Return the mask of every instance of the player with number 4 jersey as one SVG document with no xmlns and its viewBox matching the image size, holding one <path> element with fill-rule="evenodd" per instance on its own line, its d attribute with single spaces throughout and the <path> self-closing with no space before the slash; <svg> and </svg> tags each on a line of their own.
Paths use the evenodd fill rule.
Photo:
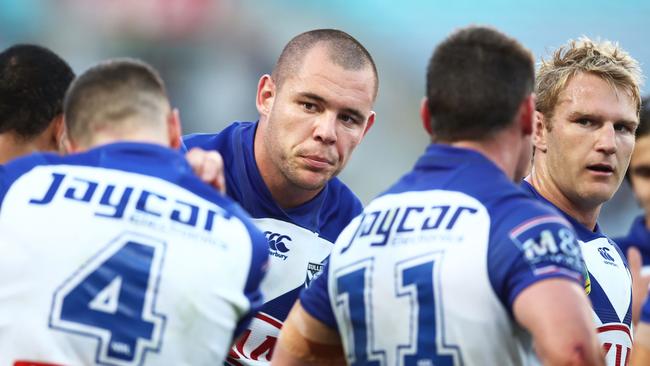
<svg viewBox="0 0 650 366">
<path fill-rule="evenodd" d="M 234 338 L 243 331 L 263 300 L 259 288 L 268 259 L 267 240 L 238 205 L 198 179 L 182 155 L 168 146 L 179 148 L 180 129 L 176 114 L 170 108 L 160 79 L 150 67 L 134 60 L 120 60 L 103 63 L 88 70 L 73 83 L 66 99 L 65 110 L 69 139 L 67 151 L 79 153 L 64 157 L 51 154 L 39 154 L 17 160 L 0 169 L 0 343 L 0 365 L 214 365 L 223 361 Z"/>
</svg>

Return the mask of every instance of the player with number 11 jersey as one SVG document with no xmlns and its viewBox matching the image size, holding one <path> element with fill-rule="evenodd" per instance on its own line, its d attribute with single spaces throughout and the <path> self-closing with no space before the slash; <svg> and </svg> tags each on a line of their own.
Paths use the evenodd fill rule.
<svg viewBox="0 0 650 366">
<path fill-rule="evenodd" d="M 431 145 L 411 172 L 365 208 L 364 212 L 347 227 L 338 239 L 325 272 L 301 296 L 301 306 L 311 315 L 340 333 L 349 365 L 526 365 L 535 360 L 530 334 L 513 321 L 513 304 L 521 292 L 536 282 L 559 277 L 579 284 L 582 279 L 580 250 L 569 223 L 552 210 L 528 197 L 514 186 L 494 164 L 477 152 L 443 145 Z"/>
</svg>

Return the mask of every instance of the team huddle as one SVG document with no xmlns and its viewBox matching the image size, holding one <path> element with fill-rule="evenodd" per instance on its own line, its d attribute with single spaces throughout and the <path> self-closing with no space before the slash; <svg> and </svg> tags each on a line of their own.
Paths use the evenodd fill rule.
<svg viewBox="0 0 650 366">
<path fill-rule="evenodd" d="M 433 52 L 426 73 L 426 95 L 420 106 L 421 124 L 432 141 L 410 170 L 364 207 L 350 189 L 336 177 L 374 123 L 379 77 L 372 55 L 357 40 L 340 30 L 320 29 L 299 34 L 285 46 L 271 74 L 260 77 L 256 97 L 258 121 L 236 121 L 220 132 L 182 136 L 178 111 L 171 106 L 163 80 L 151 66 L 134 59 L 110 59 L 76 75 L 61 57 L 40 46 L 16 45 L 0 52 L 0 227 L 0 364 L 5 365 L 390 365 L 650 365 L 650 302 L 648 295 L 650 256 L 650 219 L 640 216 L 628 237 L 612 240 L 598 226 L 599 212 L 627 176 L 642 206 L 650 210 L 650 110 L 640 96 L 641 70 L 637 61 L 615 43 L 580 38 L 556 49 L 536 70 L 533 55 L 516 40 L 493 28 L 472 26 L 452 32 Z"/>
</svg>

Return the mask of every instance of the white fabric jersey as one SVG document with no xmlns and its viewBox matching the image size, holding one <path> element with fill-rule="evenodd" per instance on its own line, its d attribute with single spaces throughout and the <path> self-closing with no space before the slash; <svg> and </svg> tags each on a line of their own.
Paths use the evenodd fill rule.
<svg viewBox="0 0 650 366">
<path fill-rule="evenodd" d="M 0 365 L 11 365 L 24 361 L 63 365 L 214 365 L 223 361 L 237 331 L 241 331 L 261 302 L 259 286 L 268 257 L 265 238 L 235 204 L 217 194 L 196 179 L 181 154 L 157 146 L 123 143 L 108 145 L 84 154 L 62 158 L 40 154 L 11 164 L 1 171 L 0 254 Z"/>
<path fill-rule="evenodd" d="M 230 352 L 226 363 L 235 366 L 245 365 L 252 366 L 269 365 L 281 326 L 300 293 L 322 270 L 324 261 L 330 253 L 333 243 L 346 225 L 361 212 L 362 206 L 357 197 L 337 178 L 330 179 L 318 195 L 302 205 L 289 209 L 284 209 L 275 202 L 258 169 L 253 150 L 257 123 L 235 122 L 217 134 L 197 134 L 182 138 L 186 148 L 198 147 L 207 150 L 217 150 L 224 159 L 227 194 L 244 208 L 254 219 L 255 223 L 267 236 L 270 258 L 269 271 L 262 284 L 265 297 L 265 303 Z"/>
<path fill-rule="evenodd" d="M 633 333 L 631 324 L 632 284 L 631 274 L 627 268 L 625 259 L 616 246 L 605 237 L 601 237 L 590 241 L 580 243 L 585 263 L 589 271 L 589 282 L 587 290 L 592 302 L 592 316 L 597 327 L 596 329 L 606 355 L 607 366 L 624 366 L 628 365 L 633 343 Z"/>
<path fill-rule="evenodd" d="M 413 170 L 386 193 L 371 202 L 343 232 L 336 243 L 325 272 L 301 296 L 301 303 L 308 313 L 340 332 L 349 365 L 426 365 L 430 366 L 473 365 L 507 366 L 537 364 L 538 360 L 533 352 L 531 336 L 512 319 L 512 304 L 522 290 L 541 280 L 558 277 L 580 283 L 582 267 L 578 244 L 568 222 L 550 209 L 528 197 L 510 182 L 498 168 L 477 152 L 432 144 Z"/>
<path fill-rule="evenodd" d="M 632 282 L 626 259 L 616 244 L 601 232 L 598 224 L 593 232 L 567 214 L 562 212 L 566 219 L 571 222 L 577 234 L 588 273 L 586 277 L 585 288 L 592 304 L 592 314 L 598 335 L 606 355 L 606 362 L 608 366 L 624 366 L 628 365 L 633 343 L 632 318 Z M 521 185 L 538 199 L 550 205 L 553 205 L 538 193 L 529 183 L 525 182 Z"/>
</svg>

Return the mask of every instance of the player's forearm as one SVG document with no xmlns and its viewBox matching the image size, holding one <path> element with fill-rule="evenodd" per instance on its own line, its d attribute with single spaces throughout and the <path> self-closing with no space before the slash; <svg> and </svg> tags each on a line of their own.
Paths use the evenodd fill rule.
<svg viewBox="0 0 650 366">
<path fill-rule="evenodd" d="M 598 346 L 593 344 L 588 344 L 580 340 L 576 340 L 575 342 L 566 344 L 563 348 L 550 350 L 549 349 L 543 350 L 538 347 L 536 349 L 542 363 L 547 366 L 580 366 L 605 365 L 602 355 L 598 352 Z"/>
<path fill-rule="evenodd" d="M 272 365 L 293 366 L 291 365 L 312 366 L 346 365 L 343 349 L 337 333 L 304 311 L 298 301 L 294 306 L 283 325 L 278 342 L 274 350 L 274 355 L 272 359 Z"/>
<path fill-rule="evenodd" d="M 533 337 L 537 354 L 544 365 L 604 365 L 604 360 L 592 321 L 589 316 L 590 312 L 589 302 L 580 286 L 565 279 L 548 279 L 537 283 L 524 290 L 516 299 L 514 305 L 514 312 L 518 322 L 531 332 Z"/>
<path fill-rule="evenodd" d="M 289 344 L 285 341 L 280 341 L 276 346 L 272 360 L 271 365 L 292 366 L 327 366 L 346 365 L 345 358 L 343 357 L 343 353 L 338 350 L 331 350 L 331 352 L 314 352 L 308 351 L 313 348 L 313 346 Z M 297 348 L 303 348 L 301 350 Z"/>
</svg>

